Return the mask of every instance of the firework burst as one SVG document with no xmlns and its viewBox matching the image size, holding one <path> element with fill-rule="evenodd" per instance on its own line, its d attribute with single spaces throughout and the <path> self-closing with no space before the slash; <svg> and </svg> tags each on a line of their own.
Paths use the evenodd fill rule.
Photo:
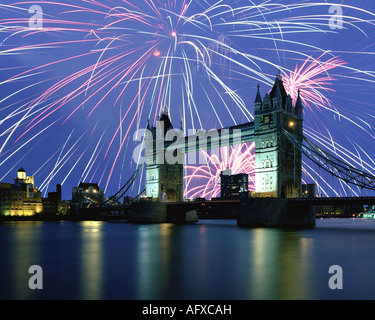
<svg viewBox="0 0 375 320">
<path fill-rule="evenodd" d="M 201 154 L 205 157 L 206 164 L 197 166 L 189 165 L 185 166 L 186 173 L 185 178 L 185 188 L 184 197 L 188 199 L 200 197 L 208 199 L 216 197 L 220 197 L 221 191 L 220 174 L 228 168 L 230 169 L 232 174 L 236 174 L 245 173 L 249 175 L 249 183 L 248 190 L 255 191 L 255 170 L 254 166 L 255 152 L 255 144 L 252 143 L 233 146 L 235 147 L 221 147 L 219 156 L 215 154 L 210 154 L 205 151 L 201 151 Z"/>
<path fill-rule="evenodd" d="M 334 67 L 343 67 L 344 61 L 334 58 L 321 62 L 321 56 L 327 49 L 306 40 L 306 35 L 323 35 L 337 33 L 328 27 L 330 18 L 326 13 L 332 3 L 295 3 L 285 4 L 267 1 L 200 1 L 145 0 L 134 2 L 123 0 L 82 0 L 78 1 L 43 1 L 39 3 L 43 11 L 43 28 L 30 28 L 30 7 L 36 3 L 27 1 L 1 4 L 0 9 L 3 14 L 0 20 L 1 91 L 0 104 L 1 119 L 0 162 L 3 169 L 1 179 L 6 178 L 23 159 L 33 159 L 31 171 L 42 180 L 45 193 L 52 181 L 69 181 L 72 186 L 80 180 L 94 181 L 105 185 L 106 191 L 117 189 L 123 176 L 131 176 L 131 168 L 128 174 L 118 173 L 131 162 L 132 133 L 138 128 L 146 125 L 147 119 L 155 122 L 165 106 L 173 119 L 183 119 L 183 128 L 205 129 L 209 126 L 221 127 L 253 120 L 247 101 L 248 88 L 258 82 L 271 83 L 267 70 L 284 70 L 293 96 L 298 86 L 307 93 L 304 98 L 308 106 L 329 106 L 330 100 L 322 93 L 332 79 L 328 74 Z M 343 8 L 352 13 L 345 20 L 345 28 L 352 28 L 367 36 L 365 26 L 372 26 L 374 15 L 370 11 L 343 4 Z M 289 73 L 280 60 L 289 50 L 305 58 L 305 51 L 314 50 L 319 58 L 310 58 L 298 68 Z M 360 72 L 360 76 L 368 80 L 373 74 Z M 307 15 L 306 10 L 313 12 Z"/>
<path fill-rule="evenodd" d="M 332 101 L 328 99 L 324 92 L 335 91 L 332 87 L 333 82 L 337 80 L 331 75 L 331 71 L 347 64 L 346 62 L 337 57 L 330 58 L 326 61 L 322 60 L 323 55 L 315 59 L 308 57 L 300 66 L 296 65 L 294 70 L 287 74 L 285 73 L 283 77 L 283 82 L 286 89 L 294 101 L 296 101 L 299 92 L 302 92 L 301 98 L 305 107 L 308 107 L 312 112 L 316 108 L 326 108 L 331 105 Z"/>
</svg>

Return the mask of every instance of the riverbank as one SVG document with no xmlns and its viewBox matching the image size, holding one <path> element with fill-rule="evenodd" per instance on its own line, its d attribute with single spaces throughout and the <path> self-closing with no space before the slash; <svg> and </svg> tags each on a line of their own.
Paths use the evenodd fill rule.
<svg viewBox="0 0 375 320">
<path fill-rule="evenodd" d="M 99 221 L 120 220 L 126 220 L 123 218 L 115 217 L 93 216 L 86 217 L 64 216 L 60 215 L 62 216 L 56 215 L 58 216 L 0 216 L 0 223 L 2 222 L 23 221 L 42 221 L 40 222 L 47 221 Z"/>
</svg>

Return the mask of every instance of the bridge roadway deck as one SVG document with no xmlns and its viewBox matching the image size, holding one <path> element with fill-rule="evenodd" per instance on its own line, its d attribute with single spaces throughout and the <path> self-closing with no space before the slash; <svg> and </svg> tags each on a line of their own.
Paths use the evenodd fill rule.
<svg viewBox="0 0 375 320">
<path fill-rule="evenodd" d="M 375 205 L 375 197 L 317 197 L 313 198 L 289 198 L 288 200 L 292 202 L 299 203 L 314 205 Z M 182 202 L 168 203 L 167 206 L 201 206 L 202 204 L 207 205 L 216 205 L 220 204 L 225 205 L 236 205 L 240 203 L 241 199 L 223 199 L 221 200 L 195 201 L 189 202 Z M 250 201 L 255 200 L 260 198 L 249 198 L 244 201 Z"/>
<path fill-rule="evenodd" d="M 326 197 L 304 198 L 290 198 L 287 200 L 294 202 L 299 202 L 307 204 L 316 205 L 345 205 L 356 204 L 371 205 L 375 205 L 375 196 L 367 197 Z M 239 199 L 214 199 L 216 200 L 174 202 L 167 203 L 167 206 L 198 206 L 214 204 L 233 205 L 239 204 L 241 200 Z M 130 209 L 131 205 L 121 205 L 117 206 L 96 207 L 85 210 L 102 211 L 104 210 L 109 211 L 113 211 L 126 209 Z M 248 201 L 259 199 L 260 198 L 249 198 L 243 200 Z"/>
<path fill-rule="evenodd" d="M 217 215 L 217 218 L 230 215 L 231 210 L 227 209 L 235 208 L 239 208 L 241 204 L 241 201 L 249 203 L 255 202 L 258 199 L 266 199 L 264 198 L 249 198 L 245 199 L 223 199 L 190 201 L 167 203 L 167 212 L 170 214 L 177 214 L 193 210 L 197 210 L 202 214 L 208 210 L 213 216 Z M 375 197 L 318 197 L 314 198 L 289 198 L 288 201 L 292 204 L 298 204 L 310 206 L 328 206 L 351 205 L 375 205 Z M 127 205 L 100 207 L 83 209 L 79 212 L 85 216 L 88 214 L 104 214 L 108 217 L 126 217 L 128 212 L 131 208 L 131 205 Z"/>
<path fill-rule="evenodd" d="M 291 201 L 296 202 L 304 203 L 312 205 L 375 205 L 375 197 L 371 196 L 367 197 L 327 197 L 305 198 L 298 198 L 290 199 Z"/>
</svg>

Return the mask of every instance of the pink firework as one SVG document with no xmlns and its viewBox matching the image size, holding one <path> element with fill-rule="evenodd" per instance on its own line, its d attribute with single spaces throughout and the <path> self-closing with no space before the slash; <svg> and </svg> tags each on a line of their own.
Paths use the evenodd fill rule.
<svg viewBox="0 0 375 320">
<path fill-rule="evenodd" d="M 220 149 L 220 160 L 217 154 L 211 155 L 205 151 L 201 151 L 201 154 L 205 156 L 206 164 L 204 165 L 185 165 L 186 172 L 185 179 L 185 186 L 184 197 L 187 199 L 202 197 L 208 199 L 215 197 L 219 197 L 221 192 L 220 183 L 220 174 L 224 169 L 231 168 L 232 174 L 247 173 L 249 176 L 249 190 L 254 190 L 255 180 L 255 152 L 254 154 L 255 146 L 254 142 L 249 144 L 243 144 L 232 147 L 225 147 Z"/>
<path fill-rule="evenodd" d="M 324 95 L 324 92 L 334 92 L 335 90 L 329 87 L 336 79 L 329 74 L 329 71 L 342 66 L 347 63 L 337 57 L 333 57 L 325 61 L 321 58 L 326 54 L 323 54 L 316 59 L 309 57 L 305 60 L 301 66 L 296 65 L 294 71 L 289 72 L 291 74 L 283 73 L 283 82 L 286 90 L 295 102 L 297 98 L 299 89 L 301 92 L 301 97 L 305 106 L 311 110 L 313 106 L 320 108 L 331 105 L 331 101 Z"/>
</svg>

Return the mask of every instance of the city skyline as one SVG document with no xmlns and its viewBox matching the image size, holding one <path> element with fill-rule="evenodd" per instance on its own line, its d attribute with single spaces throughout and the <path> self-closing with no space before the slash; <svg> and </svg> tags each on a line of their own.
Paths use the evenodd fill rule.
<svg viewBox="0 0 375 320">
<path fill-rule="evenodd" d="M 0 125 L 2 129 L 0 144 L 0 181 L 12 181 L 16 170 L 22 166 L 35 177 L 44 195 L 61 183 L 65 199 L 80 181 L 98 183 L 110 197 L 129 179 L 137 166 L 131 158 L 134 147 L 133 134 L 137 128 L 146 128 L 148 118 L 153 125 L 166 106 L 175 127 L 182 121 L 184 130 L 220 128 L 252 121 L 254 113 L 253 104 L 259 83 L 262 97 L 270 90 L 278 71 L 294 100 L 299 89 L 305 105 L 305 135 L 350 163 L 370 173 L 374 169 L 373 130 L 374 108 L 372 86 L 374 81 L 373 46 L 374 30 L 374 5 L 369 0 L 359 4 L 354 1 L 299 3 L 291 1 L 255 1 L 250 6 L 248 1 L 212 3 L 197 1 L 176 3 L 172 1 L 144 1 L 135 6 L 120 0 L 117 6 L 105 0 L 74 4 L 64 0 L 53 4 L 35 1 L 41 11 L 29 11 L 31 3 L 22 1 L 16 5 L 6 2 L 0 6 L 0 52 L 1 56 Z M 308 183 L 317 172 L 305 162 L 303 175 Z M 141 188 L 140 183 L 130 194 L 135 196 Z M 156 25 L 151 23 L 157 19 L 162 22 Z M 328 182 L 323 188 L 330 191 Z"/>
</svg>

